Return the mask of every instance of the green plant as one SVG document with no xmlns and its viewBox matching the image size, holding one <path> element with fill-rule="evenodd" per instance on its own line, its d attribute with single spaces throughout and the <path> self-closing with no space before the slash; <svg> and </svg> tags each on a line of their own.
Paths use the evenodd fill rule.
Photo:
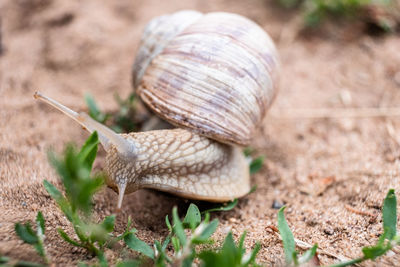
<svg viewBox="0 0 400 267">
<path fill-rule="evenodd" d="M 92 215 L 93 209 L 93 196 L 104 185 L 104 179 L 102 175 L 91 175 L 92 168 L 97 152 L 99 142 L 97 133 L 95 131 L 86 141 L 79 151 L 72 145 L 68 145 L 65 150 L 63 156 L 56 156 L 53 151 L 48 154 L 50 163 L 56 170 L 62 183 L 63 190 L 61 191 L 48 181 L 44 179 L 44 187 L 60 208 L 73 227 L 76 237 L 69 236 L 63 229 L 59 228 L 57 230 L 62 239 L 74 246 L 84 248 L 97 257 L 101 266 L 109 266 L 104 253 L 106 248 L 113 248 L 114 244 L 122 240 L 130 248 L 153 260 L 154 264 L 158 266 L 164 266 L 171 264 L 178 266 L 189 266 L 195 258 L 201 259 L 200 254 L 196 252 L 196 246 L 213 243 L 210 237 L 216 230 L 218 223 L 216 219 L 210 222 L 209 212 L 216 211 L 225 211 L 233 209 L 237 203 L 237 199 L 225 205 L 207 210 L 201 213 L 196 205 L 191 204 L 182 222 L 175 207 L 172 212 L 172 226 L 167 215 L 166 222 L 169 233 L 162 243 L 156 240 L 151 247 L 135 236 L 136 230 L 132 226 L 129 218 L 124 234 L 118 235 L 114 234 L 115 215 L 106 216 L 100 223 L 95 222 Z M 29 223 L 23 225 L 19 223 L 15 225 L 16 232 L 24 242 L 31 243 L 45 260 L 46 264 L 50 264 L 43 245 L 45 228 L 43 215 L 39 212 L 36 220 L 37 224 L 37 232 L 35 233 Z M 242 267 L 254 262 L 258 247 L 251 253 L 252 257 L 243 259 L 245 251 L 243 248 L 244 234 L 237 249 L 229 252 L 237 259 L 239 259 Z M 208 251 L 214 257 L 225 257 L 227 249 L 232 247 L 232 236 L 228 236 L 225 241 L 222 250 L 218 252 Z M 139 265 L 141 261 L 131 260 L 118 262 L 116 266 L 126 266 Z M 166 250 L 170 243 L 174 249 L 173 256 L 168 256 Z M 8 262 L 9 258 L 1 257 L 1 262 Z M 208 250 L 203 250 L 202 257 L 206 257 Z M 40 266 L 34 263 L 25 263 L 30 266 Z M 81 262 L 79 266 L 89 266 Z"/>
<path fill-rule="evenodd" d="M 265 157 L 262 155 L 255 158 L 252 157 L 253 152 L 254 154 L 254 149 L 250 147 L 248 147 L 244 149 L 243 152 L 246 158 L 250 159 L 250 163 L 249 166 L 250 170 L 250 174 L 253 174 L 258 172 L 262 167 Z"/>
<path fill-rule="evenodd" d="M 116 236 L 112 233 L 114 229 L 115 215 L 111 215 L 104 218 L 103 222 L 95 223 L 92 217 L 93 203 L 93 195 L 104 185 L 104 179 L 102 175 L 91 176 L 92 167 L 96 156 L 99 142 L 97 133 L 95 131 L 87 140 L 78 153 L 73 145 L 68 145 L 64 153 L 64 157 L 58 157 L 52 152 L 48 153 L 50 162 L 56 170 L 60 177 L 63 185 L 65 196 L 52 184 L 44 179 L 44 187 L 50 195 L 56 202 L 66 217 L 71 223 L 77 237 L 77 239 L 68 235 L 63 229 L 59 228 L 57 230 L 61 237 L 67 242 L 74 246 L 85 248 L 99 259 L 101 266 L 108 266 L 107 261 L 104 255 L 104 248 L 111 247 L 120 240 L 129 233 L 128 229 L 122 236 Z M 130 220 L 126 228 L 130 229 Z"/>
<path fill-rule="evenodd" d="M 136 95 L 132 92 L 126 99 L 122 99 L 118 94 L 115 95 L 115 99 L 119 106 L 118 112 L 114 114 L 112 113 L 106 113 L 101 111 L 92 96 L 88 94 L 85 95 L 85 100 L 89 110 L 89 115 L 94 119 L 99 122 L 103 124 L 108 124 L 114 131 L 118 133 L 127 132 L 131 132 L 137 129 L 136 125 L 134 121 L 134 117 L 136 110 Z"/>
<path fill-rule="evenodd" d="M 395 194 L 394 189 L 390 189 L 385 197 L 383 205 L 383 232 L 376 245 L 363 247 L 362 250 L 362 256 L 358 258 L 343 262 L 331 265 L 329 267 L 341 267 L 348 266 L 368 260 L 375 260 L 376 258 L 385 254 L 395 246 L 400 245 L 400 235 L 397 235 L 397 200 Z M 314 257 L 317 250 L 317 243 L 300 257 L 295 249 L 295 240 L 284 216 L 284 211 L 285 207 L 282 207 L 278 213 L 278 228 L 283 242 L 286 264 L 289 266 L 298 266 L 307 262 Z"/>
<path fill-rule="evenodd" d="M 20 238 L 25 243 L 32 245 L 43 259 L 46 264 L 50 264 L 50 260 L 46 254 L 46 251 L 44 246 L 45 232 L 45 221 L 43 216 L 41 212 L 38 212 L 35 222 L 36 222 L 36 233 L 32 228 L 29 222 L 24 224 L 18 223 L 15 224 L 15 230 L 17 234 Z M 2 263 L 1 261 L 0 259 L 0 263 Z"/>
<path fill-rule="evenodd" d="M 300 258 L 298 253 L 295 249 L 295 242 L 293 234 L 290 229 L 284 216 L 284 212 L 285 206 L 279 210 L 278 215 L 278 228 L 283 242 L 285 257 L 285 261 L 288 266 L 292 265 L 297 266 L 308 262 L 316 253 L 317 247 L 317 243 L 311 248 L 304 253 Z"/>
<path fill-rule="evenodd" d="M 394 27 L 390 17 L 399 17 L 399 10 L 396 10 L 392 7 L 395 6 L 395 1 L 391 0 L 279 0 L 279 3 L 286 8 L 301 8 L 303 11 L 303 16 L 306 26 L 315 26 L 319 24 L 328 17 L 349 17 L 369 20 L 385 30 L 390 30 Z"/>
<path fill-rule="evenodd" d="M 256 256 L 260 249 L 260 244 L 256 243 L 255 247 L 250 252 L 246 254 L 246 251 L 244 247 L 244 241 L 246 234 L 246 232 L 241 235 L 239 242 L 237 247 L 231 233 L 228 234 L 220 250 L 216 252 L 214 251 L 204 251 L 199 254 L 199 258 L 203 261 L 203 266 L 207 267 L 216 266 L 226 267 L 237 266 L 258 266 L 255 262 Z"/>
<path fill-rule="evenodd" d="M 169 234 L 165 239 L 162 245 L 157 241 L 153 244 L 154 250 L 144 242 L 135 237 L 133 233 L 126 236 L 124 240 L 128 247 L 139 252 L 153 260 L 156 266 L 167 266 L 167 264 L 174 266 L 192 266 L 194 260 L 197 258 L 202 261 L 202 266 L 220 266 L 224 267 L 243 266 L 248 266 L 255 263 L 255 257 L 261 246 L 257 243 L 252 251 L 247 254 L 243 246 L 246 233 L 241 236 L 238 248 L 235 244 L 231 232 L 227 235 L 221 249 L 217 250 L 209 250 L 205 249 L 198 253 L 195 248 L 199 245 L 210 244 L 213 242 L 210 238 L 212 234 L 216 231 L 218 224 L 217 218 L 210 222 L 210 216 L 207 211 L 203 220 L 201 216 L 201 213 L 196 205 L 191 203 L 182 222 L 175 206 L 172 212 L 172 226 L 167 215 L 166 220 L 166 224 L 169 230 Z M 165 250 L 169 242 L 171 242 L 174 250 L 173 257 L 166 256 Z"/>
</svg>

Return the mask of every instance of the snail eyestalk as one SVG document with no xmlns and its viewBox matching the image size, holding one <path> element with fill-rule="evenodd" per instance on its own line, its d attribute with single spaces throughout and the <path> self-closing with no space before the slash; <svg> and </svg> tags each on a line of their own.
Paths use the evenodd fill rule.
<svg viewBox="0 0 400 267">
<path fill-rule="evenodd" d="M 118 196 L 117 211 L 120 211 L 122 206 L 122 203 L 125 192 L 126 186 L 126 182 L 119 184 L 118 187 Z"/>
<path fill-rule="evenodd" d="M 72 110 L 53 99 L 48 97 L 44 95 L 39 92 L 35 92 L 34 97 L 35 99 L 39 99 L 54 107 L 62 112 L 77 122 L 91 133 L 95 131 L 98 131 L 100 141 L 104 148 L 104 149 L 108 150 L 111 144 L 117 148 L 118 152 L 124 155 L 128 155 L 134 153 L 135 149 L 134 145 L 129 142 L 119 135 L 107 127 L 93 119 L 87 114 L 82 112 L 78 113 Z"/>
</svg>

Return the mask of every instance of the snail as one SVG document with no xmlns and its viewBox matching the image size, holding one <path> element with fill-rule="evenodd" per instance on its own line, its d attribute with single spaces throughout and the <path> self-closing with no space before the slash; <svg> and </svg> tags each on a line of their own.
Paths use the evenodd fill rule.
<svg viewBox="0 0 400 267">
<path fill-rule="evenodd" d="M 122 134 L 117 134 L 84 113 L 77 113 L 48 97 L 36 91 L 35 96 L 60 110 L 82 125 L 90 132 L 97 131 L 100 142 L 107 153 L 105 167 L 107 175 L 106 184 L 118 192 L 118 208 L 121 207 L 124 194 L 133 192 L 144 187 L 164 191 L 188 198 L 216 202 L 226 202 L 245 195 L 250 191 L 249 170 L 248 164 L 240 148 L 249 144 L 276 94 L 276 78 L 278 70 L 278 57 L 274 44 L 266 32 L 253 22 L 239 15 L 220 12 L 203 14 L 195 11 L 181 11 L 173 14 L 158 17 L 150 21 L 144 31 L 133 67 L 132 79 L 136 94 L 156 115 L 179 128 Z"/>
</svg>

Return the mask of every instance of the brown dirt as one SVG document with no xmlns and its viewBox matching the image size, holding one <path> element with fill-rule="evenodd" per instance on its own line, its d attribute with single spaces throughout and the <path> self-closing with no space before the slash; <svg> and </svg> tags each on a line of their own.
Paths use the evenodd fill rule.
<svg viewBox="0 0 400 267">
<path fill-rule="evenodd" d="M 154 16 L 182 9 L 195 9 L 206 12 L 220 10 L 242 14 L 258 22 L 276 41 L 281 56 L 282 66 L 280 92 L 259 136 L 254 141 L 254 147 L 267 158 L 262 170 L 251 181 L 259 187 L 256 192 L 242 199 L 233 211 L 212 215 L 220 220 L 220 227 L 214 239 L 221 241 L 230 229 L 237 238 L 243 230 L 248 230 L 247 246 L 252 247 L 258 239 L 262 247 L 257 261 L 270 265 L 281 265 L 283 256 L 282 243 L 266 226 L 275 225 L 277 211 L 271 207 L 274 200 L 287 203 L 286 215 L 295 237 L 309 243 L 317 243 L 325 250 L 348 257 L 360 256 L 360 247 L 375 243 L 381 231 L 381 203 L 388 189 L 393 188 L 400 193 L 400 144 L 387 132 L 387 125 L 393 125 L 399 140 L 400 119 L 396 118 L 280 119 L 282 111 L 294 115 L 292 108 L 388 107 L 400 104 L 400 39 L 398 35 L 371 37 L 362 33 L 359 28 L 340 26 L 326 27 L 315 34 L 298 34 L 299 20 L 267 1 L 204 1 L 200 0 L 182 1 L 116 1 L 6 0 L 0 2 L 2 54 L 0 60 L 0 254 L 23 260 L 40 260 L 31 247 L 20 242 L 12 229 L 15 222 L 33 220 L 40 209 L 47 220 L 46 248 L 57 265 L 70 265 L 90 258 L 85 252 L 71 247 L 59 238 L 55 229 L 60 226 L 71 233 L 70 227 L 42 186 L 43 178 L 56 183 L 57 179 L 46 158 L 46 152 L 49 146 L 60 152 L 66 142 L 72 141 L 81 144 L 88 135 L 77 125 L 53 109 L 34 101 L 32 94 L 38 89 L 77 110 L 85 110 L 83 95 L 88 92 L 95 96 L 102 109 L 110 111 L 118 109 L 112 95 L 116 92 L 125 97 L 131 91 L 130 70 L 143 26 Z M 164 218 L 176 204 L 182 212 L 188 205 L 188 201 L 158 192 L 143 190 L 126 197 L 124 208 L 118 218 L 118 231 L 122 231 L 128 216 L 132 217 L 139 237 L 149 242 L 167 235 Z M 101 217 L 113 212 L 116 194 L 108 189 L 96 196 L 96 214 Z M 392 266 L 400 264 L 400 255 L 395 252 L 366 265 Z M 320 255 L 322 264 L 333 263 L 337 259 Z M 101 167 L 104 151 L 95 166 Z M 114 260 L 116 256 L 110 252 L 109 256 Z M 208 203 L 197 203 L 203 208 Z"/>
</svg>

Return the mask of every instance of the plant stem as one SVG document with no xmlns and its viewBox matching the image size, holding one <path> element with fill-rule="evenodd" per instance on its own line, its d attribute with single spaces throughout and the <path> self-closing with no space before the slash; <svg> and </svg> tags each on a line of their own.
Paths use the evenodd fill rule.
<svg viewBox="0 0 400 267">
<path fill-rule="evenodd" d="M 353 259 L 348 261 L 343 262 L 331 265 L 328 266 L 330 267 L 343 267 L 359 263 L 363 261 L 364 259 L 364 257 L 360 257 L 360 258 Z"/>
</svg>

